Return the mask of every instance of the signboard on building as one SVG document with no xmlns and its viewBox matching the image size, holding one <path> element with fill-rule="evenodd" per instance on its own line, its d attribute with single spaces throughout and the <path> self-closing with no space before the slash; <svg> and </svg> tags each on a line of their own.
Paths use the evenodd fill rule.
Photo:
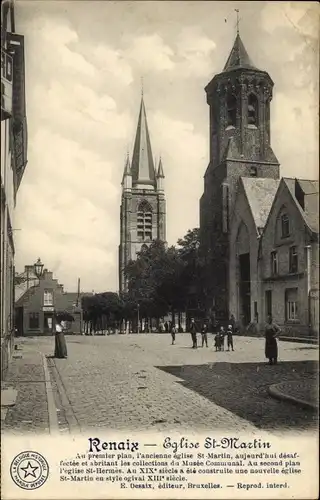
<svg viewBox="0 0 320 500">
<path fill-rule="evenodd" d="M 13 59 L 5 50 L 1 48 L 1 111 L 8 115 L 8 116 L 12 114 L 12 91 L 13 69 Z"/>
<path fill-rule="evenodd" d="M 54 307 L 52 306 L 43 306 L 42 310 L 45 312 L 54 312 Z"/>
</svg>

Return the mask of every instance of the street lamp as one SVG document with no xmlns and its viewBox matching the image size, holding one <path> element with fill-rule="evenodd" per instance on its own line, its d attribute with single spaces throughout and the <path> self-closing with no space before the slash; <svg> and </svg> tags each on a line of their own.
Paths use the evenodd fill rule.
<svg viewBox="0 0 320 500">
<path fill-rule="evenodd" d="M 137 328 L 137 332 L 139 335 L 139 330 L 140 316 L 139 311 L 140 313 L 140 305 L 138 302 L 137 307 L 137 322 L 138 320 Z"/>
<path fill-rule="evenodd" d="M 44 265 L 41 261 L 39 257 L 34 265 L 34 270 L 35 274 L 39 280 L 41 277 Z"/>
</svg>

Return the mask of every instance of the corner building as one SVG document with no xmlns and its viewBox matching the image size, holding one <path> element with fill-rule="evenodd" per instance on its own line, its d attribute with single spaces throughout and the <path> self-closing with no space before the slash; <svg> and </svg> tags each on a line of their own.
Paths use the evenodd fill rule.
<svg viewBox="0 0 320 500">
<path fill-rule="evenodd" d="M 279 179 L 279 163 L 271 147 L 270 120 L 270 108 L 274 84 L 268 73 L 255 67 L 249 57 L 238 32 L 233 47 L 222 72 L 216 75 L 205 88 L 210 112 L 210 161 L 204 176 L 204 192 L 200 201 L 200 231 L 201 251 L 204 259 L 206 272 L 204 278 L 207 311 L 212 313 L 218 319 L 226 319 L 229 315 L 229 259 L 230 221 L 240 177 Z M 244 275 L 250 274 L 250 262 L 243 259 L 240 272 Z"/>
<path fill-rule="evenodd" d="M 119 257 L 119 293 L 128 291 L 124 271 L 130 260 L 135 260 L 143 245 L 148 245 L 154 240 L 166 241 L 166 206 L 164 188 L 164 172 L 161 158 L 156 169 L 154 162 L 151 146 L 144 101 L 142 96 L 131 165 L 128 154 L 124 170 L 122 182 L 122 194 L 120 212 L 120 234 Z"/>
<path fill-rule="evenodd" d="M 25 62 L 24 37 L 15 31 L 15 11 L 13 1 L 6 0 L 1 3 L 1 176 L 1 230 L 0 253 L 0 328 L 1 350 L 1 380 L 5 376 L 14 346 L 14 304 L 15 246 L 14 238 L 15 232 L 15 210 L 17 194 L 22 180 L 27 162 L 27 127 L 25 89 Z"/>
</svg>

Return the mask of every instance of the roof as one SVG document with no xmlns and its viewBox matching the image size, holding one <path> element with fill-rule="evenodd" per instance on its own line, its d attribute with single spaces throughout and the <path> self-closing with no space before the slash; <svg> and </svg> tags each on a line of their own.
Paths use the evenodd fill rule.
<svg viewBox="0 0 320 500">
<path fill-rule="evenodd" d="M 223 72 L 241 68 L 252 69 L 257 70 L 257 69 L 250 59 L 248 54 L 238 32 L 233 46 L 229 56 L 223 70 Z"/>
<path fill-rule="evenodd" d="M 317 180 L 300 179 L 292 178 L 283 178 L 284 182 L 288 188 L 295 202 L 307 225 L 311 230 L 313 232 L 317 234 L 319 233 L 319 181 Z M 298 195 L 297 190 L 303 193 L 304 203 L 304 207 L 301 206 L 297 197 Z"/>
<path fill-rule="evenodd" d="M 277 180 L 269 178 L 255 178 L 241 177 L 241 179 L 248 202 L 250 206 L 253 218 L 258 231 L 264 227 L 265 225 L 279 185 L 280 180 Z"/>
<path fill-rule="evenodd" d="M 144 102 L 143 98 L 142 96 L 135 140 L 131 167 L 132 179 L 132 185 L 141 184 L 145 184 L 151 186 L 155 186 L 155 170 L 148 127 Z"/>
</svg>

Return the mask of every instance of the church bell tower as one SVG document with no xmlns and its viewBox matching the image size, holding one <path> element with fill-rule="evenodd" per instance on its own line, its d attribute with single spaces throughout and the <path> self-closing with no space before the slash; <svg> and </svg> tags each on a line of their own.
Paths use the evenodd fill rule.
<svg viewBox="0 0 320 500">
<path fill-rule="evenodd" d="M 237 31 L 236 37 L 231 52 L 221 73 L 217 74 L 205 88 L 210 115 L 210 160 L 204 178 L 204 192 L 200 201 L 200 228 L 201 248 L 206 264 L 206 289 L 208 301 L 208 308 L 213 308 L 219 317 L 228 317 L 228 273 L 229 251 L 229 226 L 238 183 L 240 177 L 279 178 L 279 163 L 271 147 L 270 118 L 270 107 L 273 91 L 273 81 L 267 72 L 256 67 L 251 60 Z"/>
<path fill-rule="evenodd" d="M 142 97 L 131 164 L 128 154 L 125 164 L 122 182 L 122 192 L 120 212 L 120 234 L 119 257 L 119 291 L 124 292 L 128 290 L 125 275 L 125 269 L 129 262 L 136 259 L 138 253 L 144 245 L 149 245 L 154 240 L 158 239 L 165 242 L 166 238 L 166 207 L 164 187 L 164 172 L 161 158 L 156 168 L 154 163 L 143 95 Z"/>
</svg>

